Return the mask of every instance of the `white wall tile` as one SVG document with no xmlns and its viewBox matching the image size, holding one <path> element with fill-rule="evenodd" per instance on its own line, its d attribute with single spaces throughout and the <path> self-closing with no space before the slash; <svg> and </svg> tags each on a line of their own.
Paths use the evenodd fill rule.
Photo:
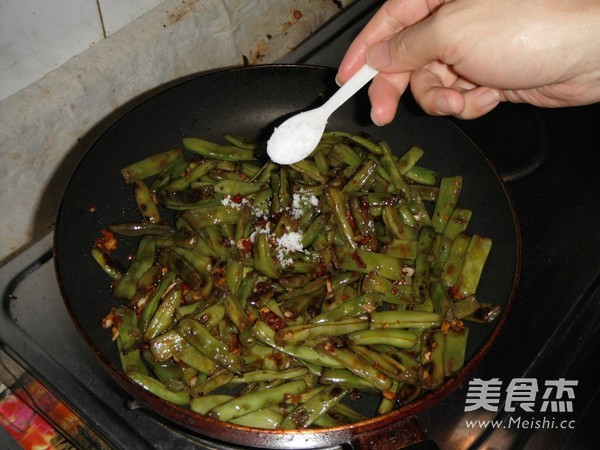
<svg viewBox="0 0 600 450">
<path fill-rule="evenodd" d="M 96 0 L 0 0 L 0 100 L 5 98 L 36 81 L 74 56 L 80 53 L 103 38 L 100 16 Z"/>
<path fill-rule="evenodd" d="M 117 31 L 121 28 L 139 17 L 143 14 L 162 3 L 165 0 L 99 0 L 100 8 L 104 24 L 105 31 L 107 36 Z"/>
</svg>

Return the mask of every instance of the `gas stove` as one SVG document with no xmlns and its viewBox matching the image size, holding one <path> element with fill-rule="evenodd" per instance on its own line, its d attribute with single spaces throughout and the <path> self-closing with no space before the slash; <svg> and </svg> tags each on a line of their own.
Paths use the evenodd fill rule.
<svg viewBox="0 0 600 450">
<path fill-rule="evenodd" d="M 597 381 L 600 352 L 600 236 L 596 230 L 600 223 L 600 183 L 596 163 L 600 130 L 597 126 L 600 105 L 549 110 L 523 105 L 503 104 L 482 119 L 454 122 L 476 143 L 497 168 L 505 182 L 518 217 L 522 241 L 522 268 L 518 291 L 506 323 L 492 349 L 463 384 L 440 403 L 416 417 L 428 439 L 421 447 L 447 449 L 583 449 L 594 448 L 594 427 L 600 417 L 600 392 Z M 11 366 L 16 381 L 22 367 L 50 391 L 44 398 L 31 398 L 51 422 L 54 415 L 47 398 L 66 403 L 78 414 L 77 431 L 63 430 L 78 448 L 177 449 L 242 449 L 194 434 L 154 415 L 130 398 L 104 372 L 70 320 L 57 285 L 52 254 L 52 235 L 48 235 L 1 269 L 0 354 L 3 367 Z M 382 2 L 361 0 L 337 17 L 280 62 L 336 67 L 349 43 Z M 481 384 L 497 389 L 497 400 L 474 404 L 473 395 Z"/>
</svg>

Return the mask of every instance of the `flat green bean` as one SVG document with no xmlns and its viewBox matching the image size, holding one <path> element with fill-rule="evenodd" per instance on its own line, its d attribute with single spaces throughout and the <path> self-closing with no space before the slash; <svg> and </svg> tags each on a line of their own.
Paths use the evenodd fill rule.
<svg viewBox="0 0 600 450">
<path fill-rule="evenodd" d="M 464 181 L 460 175 L 444 176 L 423 164 L 425 151 L 417 145 L 396 156 L 389 142 L 375 140 L 361 133 L 327 131 L 314 152 L 304 160 L 286 167 L 257 159 L 259 145 L 233 132 L 224 136 L 224 144 L 186 136 L 180 148 L 128 164 L 122 171 L 124 182 L 133 187 L 132 196 L 141 214 L 139 223 L 106 224 L 90 255 L 108 276 L 119 304 L 103 319 L 103 326 L 113 331 L 122 367 L 135 383 L 164 399 L 211 418 L 253 428 L 289 430 L 347 425 L 370 418 L 340 402 L 354 391 L 378 397 L 374 414 L 385 414 L 443 384 L 464 366 L 469 329 L 467 321 L 485 324 L 498 315 L 499 307 L 478 302 L 477 293 L 492 240 L 468 231 L 474 211 L 458 204 Z M 138 247 L 124 270 L 112 252 L 122 239 L 138 239 Z"/>
</svg>

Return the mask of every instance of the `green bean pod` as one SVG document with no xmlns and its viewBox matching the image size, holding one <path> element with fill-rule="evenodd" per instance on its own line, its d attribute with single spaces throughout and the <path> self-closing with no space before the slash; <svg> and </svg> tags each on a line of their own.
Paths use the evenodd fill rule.
<svg viewBox="0 0 600 450">
<path fill-rule="evenodd" d="M 403 240 L 417 240 L 418 234 L 418 230 L 405 224 L 397 210 L 394 206 L 388 205 L 383 206 L 381 216 L 386 226 L 386 230 L 395 238 Z"/>
<path fill-rule="evenodd" d="M 229 292 L 225 292 L 223 296 L 223 304 L 227 317 L 235 324 L 237 328 L 240 333 L 244 332 L 251 324 L 251 321 L 246 311 L 242 307 L 239 301 L 235 295 Z"/>
<path fill-rule="evenodd" d="M 396 160 L 396 165 L 400 174 L 405 175 L 417 164 L 424 154 L 424 150 L 418 146 L 412 146 L 402 155 Z"/>
<path fill-rule="evenodd" d="M 214 184 L 214 188 L 215 192 L 234 196 L 237 195 L 247 196 L 255 193 L 264 188 L 264 186 L 260 184 L 256 183 L 251 183 L 247 181 L 237 180 L 232 180 L 228 179 L 226 180 L 221 180 Z"/>
<path fill-rule="evenodd" d="M 317 216 L 310 224 L 307 229 L 303 232 L 302 237 L 302 245 L 304 248 L 308 248 L 316 241 L 319 236 L 325 229 L 328 226 L 330 218 L 329 214 L 325 213 Z"/>
<path fill-rule="evenodd" d="M 367 329 L 369 325 L 369 320 L 359 319 L 353 319 L 345 319 L 334 322 L 313 323 L 307 324 L 289 326 L 276 332 L 275 337 L 275 343 L 278 345 L 292 345 L 300 343 L 310 339 L 321 337 L 341 336 L 353 332 Z"/>
<path fill-rule="evenodd" d="M 276 343 L 275 338 L 275 332 L 268 324 L 261 320 L 257 320 L 253 325 L 250 330 L 255 337 L 261 342 L 281 352 L 291 356 L 301 361 L 314 373 L 320 373 L 320 366 L 333 367 L 341 367 L 339 363 L 318 353 L 311 347 L 299 345 L 289 345 L 281 346 Z"/>
<path fill-rule="evenodd" d="M 130 300 L 137 293 L 137 281 L 151 268 L 154 263 L 155 253 L 155 241 L 147 237 L 140 239 L 137 250 L 132 259 L 129 267 L 124 275 L 118 279 L 113 289 L 113 296 L 123 298 Z"/>
<path fill-rule="evenodd" d="M 404 265 L 401 260 L 384 254 L 358 249 L 336 247 L 333 252 L 335 260 L 335 265 L 339 268 L 345 270 L 354 271 L 366 274 L 373 272 L 391 280 L 399 281 L 404 279 Z"/>
<path fill-rule="evenodd" d="M 216 362 L 198 350 L 193 345 L 189 345 L 184 347 L 177 353 L 176 357 L 181 361 L 190 367 L 205 375 L 211 375 L 216 370 L 218 366 Z"/>
<path fill-rule="evenodd" d="M 422 344 L 421 357 L 423 361 L 422 387 L 429 389 L 434 389 L 438 387 L 445 381 L 444 357 L 446 344 L 445 334 L 440 331 L 428 331 L 422 334 L 421 340 Z"/>
<path fill-rule="evenodd" d="M 438 183 L 439 179 L 438 173 L 430 169 L 424 167 L 418 166 L 414 166 L 407 172 L 404 175 L 405 178 L 414 182 L 419 183 L 423 185 L 430 186 L 434 186 Z"/>
<path fill-rule="evenodd" d="M 330 385 L 321 390 L 315 395 L 304 403 L 298 406 L 285 417 L 280 426 L 281 429 L 301 429 L 310 427 L 318 418 L 326 414 L 333 406 L 341 401 L 351 390 L 336 386 Z"/>
<path fill-rule="evenodd" d="M 254 149 L 242 148 L 235 146 L 221 145 L 198 138 L 183 138 L 183 144 L 184 148 L 199 155 L 217 160 L 236 161 L 242 161 L 255 160 Z"/>
<path fill-rule="evenodd" d="M 377 156 L 381 155 L 382 153 L 381 147 L 371 140 L 367 138 L 358 135 L 340 131 L 326 132 L 327 137 L 341 137 L 356 144 L 360 145 L 360 146 L 374 155 Z"/>
<path fill-rule="evenodd" d="M 177 330 L 192 346 L 205 355 L 237 374 L 242 373 L 243 362 L 240 356 L 236 353 L 232 353 L 226 344 L 215 337 L 204 327 L 197 321 L 188 317 L 184 317 L 177 326 Z"/>
<path fill-rule="evenodd" d="M 134 197 L 139 210 L 142 215 L 142 219 L 151 223 L 159 223 L 161 220 L 157 206 L 154 202 L 152 194 L 146 184 L 141 180 L 136 180 L 134 183 Z"/>
<path fill-rule="evenodd" d="M 149 348 L 155 360 L 159 362 L 163 362 L 176 356 L 189 345 L 183 338 L 183 337 L 174 330 L 170 330 L 156 337 L 149 341 Z"/>
<path fill-rule="evenodd" d="M 412 285 L 404 284 L 391 281 L 373 272 L 365 275 L 362 281 L 361 289 L 363 293 L 375 293 L 383 295 L 383 302 L 399 305 L 407 305 L 413 303 Z"/>
<path fill-rule="evenodd" d="M 355 374 L 363 378 L 379 390 L 385 393 L 392 387 L 393 379 L 387 376 L 366 361 L 366 360 L 350 350 L 343 348 L 339 348 L 330 343 L 316 345 L 315 350 L 318 352 L 330 356 L 339 361 L 342 365 Z"/>
<path fill-rule="evenodd" d="M 295 163 L 290 166 L 295 170 L 304 175 L 308 178 L 320 184 L 324 184 L 328 181 L 326 177 L 320 172 L 314 162 L 308 159 L 304 159 Z"/>
<path fill-rule="evenodd" d="M 443 264 L 442 268 L 441 279 L 447 288 L 454 287 L 458 282 L 459 277 L 464 264 L 465 256 L 472 238 L 464 234 L 459 234 L 455 239 L 451 246 L 446 259 Z"/>
<path fill-rule="evenodd" d="M 330 186 L 328 186 L 325 191 L 325 197 L 332 214 L 332 216 L 339 232 L 346 245 L 351 249 L 358 248 L 354 239 L 355 236 L 354 230 L 348 219 L 350 216 L 343 193 L 340 189 Z"/>
<path fill-rule="evenodd" d="M 220 224 L 236 224 L 239 212 L 237 208 L 230 206 L 209 206 L 191 210 L 187 210 L 183 212 L 182 216 L 184 220 L 197 230 Z"/>
<path fill-rule="evenodd" d="M 370 317 L 370 328 L 384 328 L 382 329 L 393 328 L 417 329 L 426 328 L 434 328 L 440 326 L 441 322 L 441 316 L 437 313 L 417 311 L 407 310 L 389 310 L 385 311 L 374 311 Z"/>
<path fill-rule="evenodd" d="M 355 389 L 370 394 L 377 394 L 381 392 L 371 383 L 364 378 L 347 369 L 341 363 L 339 368 L 325 368 L 322 372 L 319 378 L 319 383 L 326 385 L 335 385 Z"/>
<path fill-rule="evenodd" d="M 128 307 L 122 307 L 114 309 L 114 321 L 120 337 L 121 337 L 121 351 L 125 354 L 132 350 L 141 348 L 143 344 L 143 334 L 139 326 L 136 312 L 132 309 Z"/>
<path fill-rule="evenodd" d="M 119 358 L 121 366 L 126 373 L 131 371 L 135 371 L 147 375 L 149 374 L 148 369 L 142 358 L 140 349 L 135 349 L 125 353 L 122 350 L 122 341 L 120 336 L 116 338 L 117 349 L 119 353 Z"/>
<path fill-rule="evenodd" d="M 463 187 L 463 180 L 461 176 L 454 176 L 452 177 L 443 177 L 441 180 L 437 199 L 432 217 L 432 226 L 437 233 L 443 233 L 449 221 L 456 206 Z"/>
<path fill-rule="evenodd" d="M 405 330 L 392 328 L 388 329 L 377 328 L 375 329 L 363 330 L 350 333 L 344 339 L 352 345 L 366 345 L 387 344 L 402 348 L 413 348 L 417 342 L 418 338 L 413 332 Z"/>
<path fill-rule="evenodd" d="M 478 235 L 473 235 L 466 252 L 464 263 L 456 284 L 455 289 L 463 299 L 464 298 L 475 294 L 488 256 L 491 250 L 492 240 Z"/>
<path fill-rule="evenodd" d="M 417 240 L 394 239 L 390 244 L 386 245 L 382 251 L 382 255 L 383 254 L 397 258 L 402 260 L 411 261 L 416 259 L 417 255 Z"/>
<path fill-rule="evenodd" d="M 376 162 L 372 160 L 364 160 L 358 168 L 353 175 L 343 187 L 342 190 L 344 192 L 354 192 L 361 191 L 368 187 L 372 180 L 377 166 Z"/>
<path fill-rule="evenodd" d="M 210 277 L 200 272 L 189 262 L 183 257 L 176 253 L 173 248 L 161 249 L 158 259 L 158 261 L 170 270 L 180 276 L 187 285 L 194 291 L 201 291 L 204 289 L 208 289 L 212 284 Z"/>
<path fill-rule="evenodd" d="M 336 321 L 368 315 L 377 309 L 381 304 L 383 299 L 383 295 L 374 293 L 368 293 L 347 301 L 346 301 L 337 307 L 321 314 L 311 319 L 309 323 L 322 323 Z"/>
<path fill-rule="evenodd" d="M 255 238 L 254 249 L 254 267 L 268 277 L 275 279 L 280 278 L 280 273 L 274 263 L 270 253 L 270 247 L 267 235 L 263 233 L 258 233 Z"/>
<path fill-rule="evenodd" d="M 430 258 L 434 235 L 434 231 L 432 227 L 426 226 L 420 230 L 417 246 L 417 253 L 415 262 L 412 288 L 413 286 L 413 297 L 416 303 L 420 304 L 425 302 L 428 293 L 430 269 Z"/>
<path fill-rule="evenodd" d="M 233 396 L 224 394 L 213 394 L 199 397 L 191 398 L 190 403 L 190 409 L 196 413 L 203 415 L 207 415 L 213 408 L 217 406 L 225 403 L 233 398 Z"/>
<path fill-rule="evenodd" d="M 180 155 L 174 159 L 156 176 L 154 180 L 150 186 L 150 191 L 156 193 L 175 179 L 181 177 L 185 172 L 188 166 L 188 163 L 182 155 Z"/>
<path fill-rule="evenodd" d="M 240 384 L 247 383 L 252 383 L 261 381 L 280 380 L 286 380 L 303 377 L 308 374 L 309 371 L 307 367 L 303 366 L 299 366 L 284 370 L 260 370 L 248 372 L 245 372 L 242 376 L 233 378 L 231 382 Z"/>
<path fill-rule="evenodd" d="M 283 414 L 267 408 L 265 409 L 260 409 L 230 420 L 229 422 L 238 425 L 263 429 L 279 429 L 280 425 L 284 418 Z"/>
<path fill-rule="evenodd" d="M 128 165 L 121 169 L 121 174 L 127 183 L 132 183 L 158 174 L 170 164 L 174 159 L 181 157 L 181 149 L 173 149 L 146 158 Z"/>
<path fill-rule="evenodd" d="M 451 329 L 446 333 L 446 341 L 443 358 L 444 364 L 444 372 L 447 377 L 452 376 L 464 366 L 466 351 L 469 329 L 468 327 L 463 327 L 459 332 Z"/>
<path fill-rule="evenodd" d="M 91 254 L 93 258 L 108 276 L 115 281 L 120 279 L 122 277 L 124 272 L 122 267 L 120 267 L 119 263 L 108 253 L 103 251 L 97 247 L 92 247 Z"/>
<path fill-rule="evenodd" d="M 167 292 L 163 300 L 147 326 L 144 333 L 144 337 L 146 340 L 150 340 L 166 330 L 174 323 L 174 315 L 182 300 L 182 294 L 181 287 L 176 285 Z"/>
<path fill-rule="evenodd" d="M 192 387 L 191 392 L 194 397 L 205 396 L 210 394 L 219 388 L 224 386 L 228 384 L 234 380 L 235 376 L 232 372 L 224 368 L 220 368 L 214 371 L 206 380 L 199 383 L 197 383 Z"/>
<path fill-rule="evenodd" d="M 149 349 L 145 349 L 142 353 L 143 360 L 150 366 L 152 374 L 154 374 L 158 380 L 162 382 L 168 390 L 175 392 L 186 390 L 189 386 L 184 377 L 182 367 L 171 360 L 167 360 L 162 362 L 156 360 Z"/>
<path fill-rule="evenodd" d="M 130 371 L 126 373 L 130 379 L 145 389 L 164 400 L 176 405 L 188 405 L 190 401 L 190 394 L 186 391 L 174 392 L 170 390 L 162 383 L 158 380 L 152 377 L 137 371 Z"/>
<path fill-rule="evenodd" d="M 236 397 L 224 403 L 213 408 L 208 415 L 215 419 L 223 421 L 228 421 L 239 417 L 257 410 L 281 403 L 287 396 L 299 394 L 305 390 L 307 386 L 306 382 L 302 380 L 288 382 L 273 388 Z"/>
<path fill-rule="evenodd" d="M 137 222 L 125 222 L 127 223 L 111 224 L 109 227 L 109 231 L 126 236 L 132 236 L 134 237 L 146 235 L 160 236 L 171 235 L 176 231 L 171 226 L 159 223 L 143 222 L 135 223 Z"/>
</svg>

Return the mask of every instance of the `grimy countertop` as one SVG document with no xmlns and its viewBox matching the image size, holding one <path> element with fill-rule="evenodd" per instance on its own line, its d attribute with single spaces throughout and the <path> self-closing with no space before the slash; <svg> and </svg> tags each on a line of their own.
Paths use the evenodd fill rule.
<svg viewBox="0 0 600 450">
<path fill-rule="evenodd" d="M 61 195 L 75 166 L 86 150 L 107 126 L 111 114 L 171 83 L 194 74 L 221 68 L 277 62 L 327 22 L 356 0 L 168 0 L 46 75 L 40 80 L 0 102 L 0 266 L 53 230 L 54 222 Z"/>
</svg>

